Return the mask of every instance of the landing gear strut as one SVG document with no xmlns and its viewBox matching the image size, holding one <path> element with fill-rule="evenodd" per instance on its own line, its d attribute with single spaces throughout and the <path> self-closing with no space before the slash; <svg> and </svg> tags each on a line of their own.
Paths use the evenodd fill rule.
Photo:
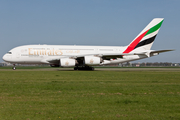
<svg viewBox="0 0 180 120">
<path fill-rule="evenodd" d="M 84 66 L 86 67 L 74 67 L 74 70 L 89 70 L 94 71 L 94 67 Z"/>
<path fill-rule="evenodd" d="M 13 68 L 11 69 L 16 70 L 16 68 L 15 64 L 13 64 Z"/>
</svg>

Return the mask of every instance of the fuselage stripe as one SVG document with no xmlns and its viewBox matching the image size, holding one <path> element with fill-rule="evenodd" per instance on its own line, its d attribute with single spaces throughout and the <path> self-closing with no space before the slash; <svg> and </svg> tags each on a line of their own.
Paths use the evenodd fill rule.
<svg viewBox="0 0 180 120">
<path fill-rule="evenodd" d="M 149 30 L 146 31 L 134 40 L 127 48 L 123 53 L 128 53 L 132 51 L 142 39 L 146 34 Z"/>
<path fill-rule="evenodd" d="M 145 36 L 150 34 L 154 32 L 160 28 L 163 21 L 162 19 L 162 21 L 150 29 L 149 30 Z"/>
<path fill-rule="evenodd" d="M 155 39 L 156 37 L 156 35 L 148 39 L 142 41 L 138 43 L 134 49 L 135 49 L 142 46 L 152 43 Z"/>
</svg>

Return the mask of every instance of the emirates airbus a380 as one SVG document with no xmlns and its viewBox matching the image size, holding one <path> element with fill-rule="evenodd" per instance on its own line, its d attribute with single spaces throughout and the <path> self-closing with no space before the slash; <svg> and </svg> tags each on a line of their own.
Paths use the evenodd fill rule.
<svg viewBox="0 0 180 120">
<path fill-rule="evenodd" d="M 114 64 L 132 61 L 141 59 L 146 58 L 157 55 L 162 52 L 173 51 L 171 50 L 151 50 L 151 47 L 159 30 L 162 23 L 164 19 L 162 18 L 156 18 L 152 20 L 128 46 L 121 47 L 119 46 L 77 46 L 71 45 L 73 46 L 67 45 L 26 45 L 17 47 L 12 49 L 3 56 L 3 60 L 6 62 L 12 63 L 14 65 L 13 69 L 15 70 L 16 69 L 15 64 L 50 64 L 50 66 L 55 67 L 74 67 L 74 70 L 94 70 L 93 66 L 112 64 Z"/>
</svg>

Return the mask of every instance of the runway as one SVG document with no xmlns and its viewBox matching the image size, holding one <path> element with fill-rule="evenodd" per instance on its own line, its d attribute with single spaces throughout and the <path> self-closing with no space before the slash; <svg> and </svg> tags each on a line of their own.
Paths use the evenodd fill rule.
<svg viewBox="0 0 180 120">
<path fill-rule="evenodd" d="M 115 67 L 114 68 L 112 67 L 95 67 L 95 70 L 93 71 L 180 71 L 180 67 L 159 67 L 155 68 L 157 67 L 141 68 L 142 67 L 136 68 L 120 67 L 119 68 Z M 72 68 L 48 68 L 44 67 L 46 68 L 41 67 L 37 68 L 39 67 L 30 68 L 26 67 L 22 67 L 18 68 L 18 65 L 16 70 L 13 70 L 9 67 L 1 69 L 0 67 L 0 71 L 74 71 L 74 69 Z M 81 71 L 83 70 L 78 70 Z"/>
</svg>

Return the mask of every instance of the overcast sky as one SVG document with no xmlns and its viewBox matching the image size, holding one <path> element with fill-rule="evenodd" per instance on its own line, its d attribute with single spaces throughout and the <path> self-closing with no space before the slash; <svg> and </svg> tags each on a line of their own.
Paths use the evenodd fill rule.
<svg viewBox="0 0 180 120">
<path fill-rule="evenodd" d="M 157 17 L 165 19 L 152 47 L 152 49 L 156 50 L 165 49 L 176 49 L 172 52 L 163 53 L 158 56 L 141 60 L 140 62 L 180 62 L 180 38 L 179 40 L 180 32 L 180 0 L 28 0 L 0 0 L 0 62 L 2 62 L 3 55 L 11 49 L 18 46 L 32 44 L 39 44 L 62 45 L 86 45 L 119 46 L 124 46 L 129 44 L 141 31 L 152 19 Z"/>
</svg>

